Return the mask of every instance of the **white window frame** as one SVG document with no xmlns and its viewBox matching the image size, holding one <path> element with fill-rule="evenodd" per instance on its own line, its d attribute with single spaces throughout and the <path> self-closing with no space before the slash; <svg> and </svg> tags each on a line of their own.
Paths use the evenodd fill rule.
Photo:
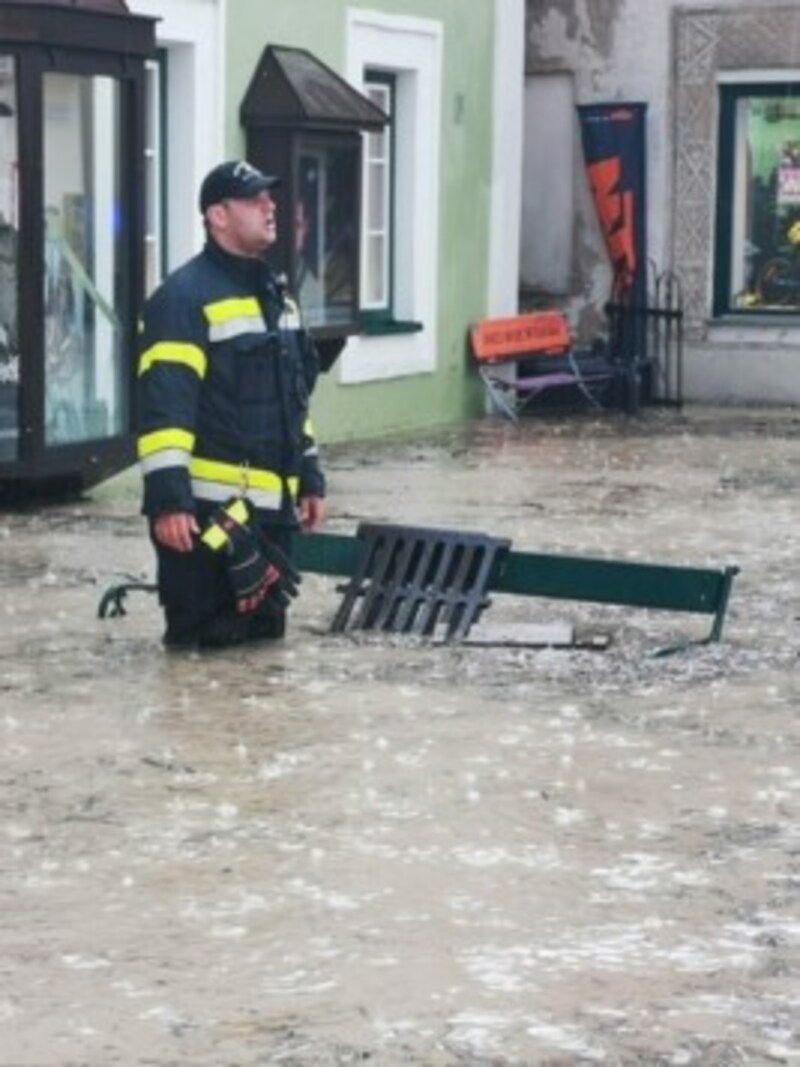
<svg viewBox="0 0 800 1067">
<path fill-rule="evenodd" d="M 372 11 L 347 9 L 347 79 L 357 88 L 363 91 L 365 70 L 383 70 L 396 76 L 395 177 L 394 317 L 423 324 L 421 330 L 413 333 L 351 338 L 338 363 L 340 383 L 351 384 L 433 372 L 436 368 L 439 234 L 439 163 L 440 159 L 443 27 L 437 20 L 388 15 Z"/>
<path fill-rule="evenodd" d="M 148 296 L 162 280 L 165 236 L 164 230 L 162 194 L 164 175 L 164 162 L 161 149 L 164 140 L 161 127 L 162 105 L 162 82 L 163 64 L 161 60 L 148 60 L 145 65 L 146 99 L 145 154 L 145 292 Z"/>
<path fill-rule="evenodd" d="M 197 252 L 204 239 L 202 222 L 197 206 L 197 191 L 204 175 L 224 157 L 225 31 L 227 0 L 127 0 L 131 13 L 156 18 L 157 45 L 167 51 L 167 138 L 171 163 L 166 173 L 166 194 L 168 206 L 167 232 L 161 236 L 167 241 L 166 267 L 170 272 Z"/>
</svg>

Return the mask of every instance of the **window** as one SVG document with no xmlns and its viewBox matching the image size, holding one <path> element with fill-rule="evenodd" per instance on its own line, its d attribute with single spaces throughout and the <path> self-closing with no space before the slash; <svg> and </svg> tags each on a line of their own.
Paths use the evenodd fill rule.
<svg viewBox="0 0 800 1067">
<path fill-rule="evenodd" d="M 392 302 L 393 190 L 394 143 L 392 119 L 396 89 L 395 75 L 368 70 L 365 74 L 364 94 L 390 118 L 390 124 L 379 132 L 365 134 L 364 150 L 361 305 L 363 322 L 387 320 L 392 318 Z"/>
<path fill-rule="evenodd" d="M 714 301 L 715 315 L 734 313 L 745 315 L 800 314 L 800 83 L 771 83 L 767 84 L 723 85 L 720 89 L 720 129 Z"/>
<path fill-rule="evenodd" d="M 18 173 L 19 168 L 17 122 L 16 65 L 13 57 L 1 54 L 0 59 L 0 461 L 16 459 L 19 440 L 19 417 L 18 408 L 19 386 L 18 279 L 18 236 L 19 232 Z"/>
<path fill-rule="evenodd" d="M 128 407 L 122 322 L 117 305 L 121 267 L 120 246 L 120 183 L 121 179 L 120 84 L 110 77 L 52 73 L 44 77 L 44 174 L 45 214 L 44 285 L 45 381 L 45 438 L 48 446 L 103 438 L 125 432 Z"/>
<path fill-rule="evenodd" d="M 390 91 L 391 131 L 382 144 L 373 142 L 365 148 L 373 161 L 373 192 L 365 192 L 362 236 L 360 295 L 365 309 L 361 316 L 361 335 L 351 338 L 340 360 L 340 381 L 346 384 L 408 376 L 433 371 L 436 365 L 439 229 L 438 225 L 440 129 L 443 56 L 443 27 L 435 20 L 352 9 L 348 11 L 348 81 L 368 95 Z M 372 250 L 366 250 L 367 231 L 371 230 Z"/>
</svg>

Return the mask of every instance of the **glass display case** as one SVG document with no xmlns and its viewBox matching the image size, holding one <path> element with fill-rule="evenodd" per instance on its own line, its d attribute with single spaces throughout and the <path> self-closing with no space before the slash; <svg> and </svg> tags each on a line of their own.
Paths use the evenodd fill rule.
<svg viewBox="0 0 800 1067">
<path fill-rule="evenodd" d="M 118 470 L 132 459 L 131 415 L 135 322 L 143 287 L 143 106 L 144 62 L 156 45 L 152 20 L 130 15 L 123 0 L 0 3 L 0 489 L 42 481 L 89 485 Z"/>
<path fill-rule="evenodd" d="M 341 340 L 359 328 L 359 265 L 363 131 L 381 131 L 389 119 L 380 108 L 305 50 L 275 46 L 266 47 L 241 106 L 241 120 L 246 132 L 248 159 L 263 170 L 283 179 L 275 195 L 278 205 L 278 240 L 272 254 L 275 267 L 286 276 L 289 289 L 298 300 L 303 320 L 318 342 Z"/>
</svg>

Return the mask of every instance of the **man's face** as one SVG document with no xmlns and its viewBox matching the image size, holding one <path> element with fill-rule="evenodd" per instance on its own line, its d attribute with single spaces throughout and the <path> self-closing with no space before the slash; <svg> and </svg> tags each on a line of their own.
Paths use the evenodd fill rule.
<svg viewBox="0 0 800 1067">
<path fill-rule="evenodd" d="M 225 200 L 208 208 L 207 216 L 210 232 L 219 245 L 228 251 L 241 256 L 256 257 L 263 255 L 277 240 L 276 206 L 268 190 L 264 190 L 255 197 Z"/>
</svg>

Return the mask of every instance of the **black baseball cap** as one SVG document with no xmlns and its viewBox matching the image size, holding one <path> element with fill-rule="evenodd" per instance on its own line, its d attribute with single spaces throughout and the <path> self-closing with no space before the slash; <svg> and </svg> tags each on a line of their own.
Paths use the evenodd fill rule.
<svg viewBox="0 0 800 1067">
<path fill-rule="evenodd" d="M 227 199 L 244 199 L 254 197 L 263 191 L 281 184 L 279 177 L 266 175 L 248 162 L 234 160 L 224 162 L 213 168 L 205 177 L 200 187 L 199 202 L 200 211 L 204 214 L 208 207 Z"/>
</svg>

